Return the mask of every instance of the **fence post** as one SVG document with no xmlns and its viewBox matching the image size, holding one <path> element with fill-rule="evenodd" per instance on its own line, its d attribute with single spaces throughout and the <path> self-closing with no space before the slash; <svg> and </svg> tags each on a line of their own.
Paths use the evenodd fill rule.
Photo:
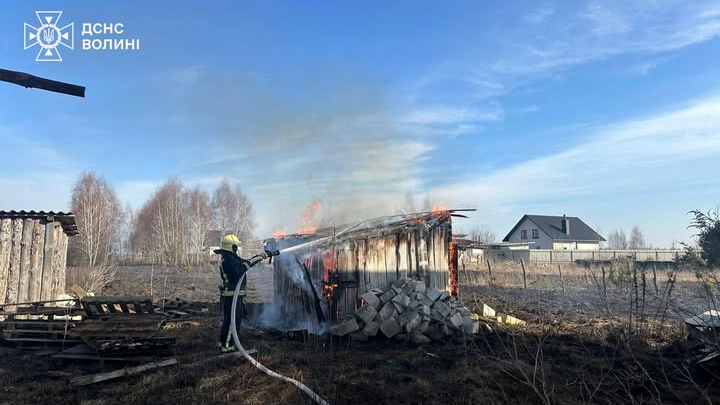
<svg viewBox="0 0 720 405">
<path fill-rule="evenodd" d="M 605 266 L 601 266 L 602 273 L 603 289 L 603 296 L 606 297 L 607 297 L 606 286 L 606 273 L 604 267 Z"/>
<path fill-rule="evenodd" d="M 654 288 L 657 296 L 658 292 L 657 279 L 656 269 L 656 265 L 657 264 L 653 263 L 653 278 Z"/>
<path fill-rule="evenodd" d="M 492 269 L 489 257 L 487 260 L 487 264 L 490 278 L 491 282 L 493 280 Z"/>
<path fill-rule="evenodd" d="M 563 276 L 561 268 L 561 264 L 558 264 L 558 269 L 560 277 L 561 287 L 562 287 L 562 291 L 565 292 L 565 289 Z"/>
<path fill-rule="evenodd" d="M 523 283 L 524 289 L 527 289 L 526 272 L 525 264 L 523 259 L 521 257 L 521 263 L 523 275 Z"/>
</svg>

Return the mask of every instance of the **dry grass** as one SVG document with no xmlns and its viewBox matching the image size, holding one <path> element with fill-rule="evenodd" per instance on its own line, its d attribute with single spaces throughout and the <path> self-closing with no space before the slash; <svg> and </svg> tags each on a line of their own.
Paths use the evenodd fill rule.
<svg viewBox="0 0 720 405">
<path fill-rule="evenodd" d="M 683 302 L 682 295 L 691 295 L 690 300 L 701 306 L 715 298 L 700 296 L 710 290 L 700 280 L 668 279 L 662 282 L 657 295 L 643 284 L 642 271 L 626 281 L 629 285 L 608 285 L 606 294 L 595 280 L 584 281 L 579 269 L 567 273 L 581 281 L 562 289 L 526 289 L 474 280 L 470 271 L 460 275 L 461 297 L 471 308 L 482 302 L 529 321 L 526 327 L 497 326 L 493 332 L 476 337 L 422 347 L 391 341 L 379 340 L 363 343 L 317 338 L 297 342 L 277 333 L 243 330 L 242 343 L 259 351 L 257 358 L 272 369 L 301 380 L 333 404 L 377 403 L 412 404 L 709 404 L 720 397 L 720 387 L 712 373 L 683 363 L 689 352 L 680 311 L 674 307 Z M 194 403 L 199 404 L 309 404 L 296 388 L 264 375 L 241 359 L 191 368 L 169 368 L 147 374 L 81 388 L 69 388 L 63 379 L 50 379 L 45 373 L 52 363 L 32 355 L 0 355 L 0 403 L 27 404 L 51 402 L 108 405 L 127 403 L 154 404 Z M 214 355 L 219 318 L 216 313 L 192 321 L 168 322 L 164 332 L 178 339 L 177 357 L 182 365 Z M 94 367 L 69 366 L 63 370 L 75 375 L 98 370 Z M 181 275 L 185 286 L 171 286 L 178 293 L 197 275 Z"/>
</svg>

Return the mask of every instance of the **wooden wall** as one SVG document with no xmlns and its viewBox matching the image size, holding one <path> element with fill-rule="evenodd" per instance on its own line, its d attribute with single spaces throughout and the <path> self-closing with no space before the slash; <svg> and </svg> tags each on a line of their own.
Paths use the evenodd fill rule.
<svg viewBox="0 0 720 405">
<path fill-rule="evenodd" d="M 361 236 L 319 248 L 315 246 L 293 251 L 293 255 L 302 258 L 308 274 L 321 305 L 325 319 L 334 320 L 353 312 L 360 306 L 360 295 L 373 288 L 385 290 L 401 277 L 410 277 L 417 280 L 425 281 L 427 287 L 435 287 L 442 291 L 450 288 L 449 272 L 450 268 L 449 247 L 452 233 L 450 217 L 435 223 L 432 227 L 418 226 L 411 229 Z M 286 276 L 290 270 L 280 259 L 274 262 L 275 284 L 274 289 L 276 305 L 286 305 L 289 296 L 297 304 L 300 288 L 292 285 L 293 279 Z M 286 318 L 295 320 L 298 315 L 297 308 L 288 308 Z M 332 293 L 330 298 L 325 287 L 332 284 Z M 314 299 L 309 294 L 305 301 Z M 313 307 L 305 302 L 304 307 L 308 308 Z"/>
<path fill-rule="evenodd" d="M 65 272 L 68 238 L 58 222 L 49 222 L 39 219 L 3 218 L 0 222 L 0 303 L 13 303 L 28 302 L 54 299 L 65 291 Z"/>
</svg>

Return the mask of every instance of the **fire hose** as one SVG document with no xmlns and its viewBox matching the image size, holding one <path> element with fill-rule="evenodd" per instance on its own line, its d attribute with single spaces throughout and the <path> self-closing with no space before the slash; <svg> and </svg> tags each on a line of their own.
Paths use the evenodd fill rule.
<svg viewBox="0 0 720 405">
<path fill-rule="evenodd" d="M 240 341 L 237 333 L 236 324 L 236 313 L 238 297 L 243 281 L 247 273 L 244 273 L 237 284 L 234 292 L 231 310 L 231 323 L 230 328 L 234 343 L 240 354 L 248 360 L 252 364 L 261 371 L 270 376 L 283 380 L 296 386 L 312 399 L 315 403 L 322 405 L 330 405 L 330 404 L 304 384 L 298 381 L 275 372 L 269 369 L 260 363 L 247 353 Z"/>
</svg>

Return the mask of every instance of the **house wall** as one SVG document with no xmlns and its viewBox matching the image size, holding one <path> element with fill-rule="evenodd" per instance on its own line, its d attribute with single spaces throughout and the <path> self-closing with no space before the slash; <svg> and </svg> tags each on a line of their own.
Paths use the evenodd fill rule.
<svg viewBox="0 0 720 405">
<path fill-rule="evenodd" d="M 68 238 L 58 222 L 47 222 L 39 219 L 5 218 L 0 220 L 0 303 L 11 303 L 30 302 L 54 299 L 65 291 L 65 271 L 66 267 Z"/>
<path fill-rule="evenodd" d="M 522 242 L 535 242 L 530 245 L 530 249 L 553 249 L 553 240 L 528 218 L 525 218 L 518 228 L 510 236 L 508 241 L 513 243 Z M 539 239 L 532 239 L 532 229 L 537 229 L 539 233 Z M 528 239 L 521 239 L 521 230 L 526 230 Z"/>
</svg>

